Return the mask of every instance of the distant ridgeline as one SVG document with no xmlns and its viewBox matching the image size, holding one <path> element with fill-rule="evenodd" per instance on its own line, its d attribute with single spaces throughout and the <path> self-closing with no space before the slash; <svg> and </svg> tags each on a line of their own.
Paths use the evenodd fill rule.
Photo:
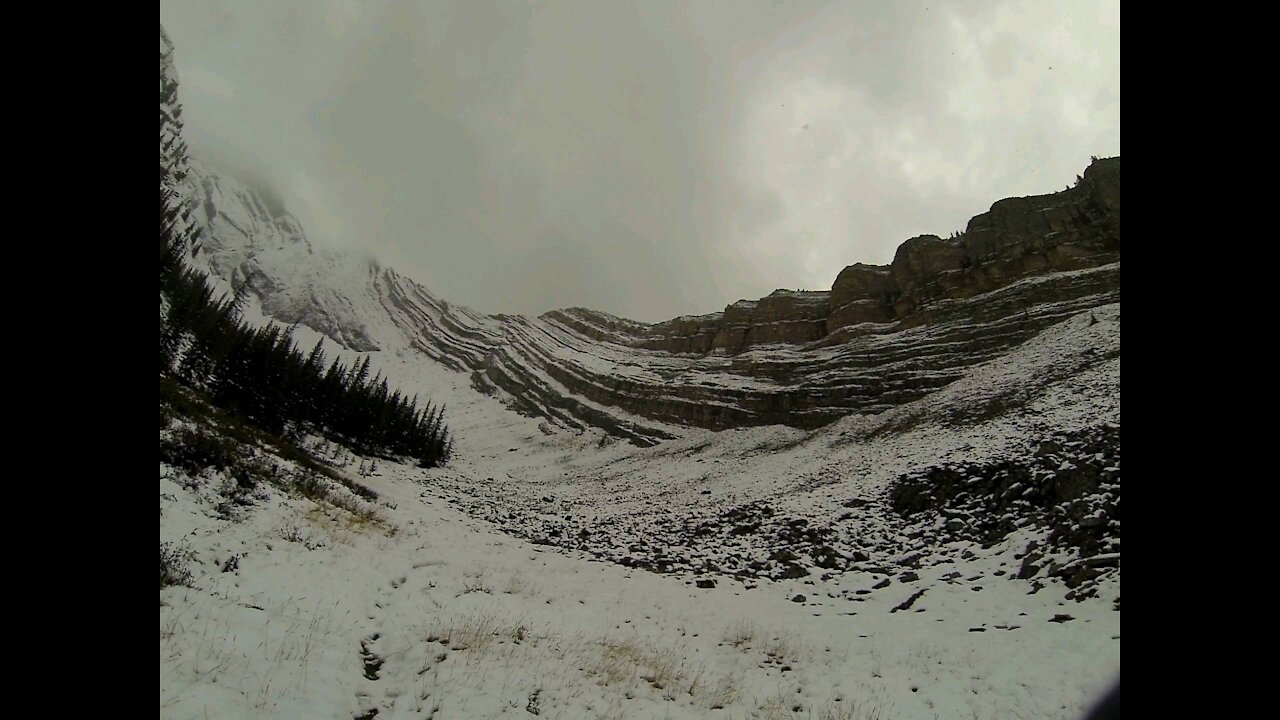
<svg viewBox="0 0 1280 720">
<path fill-rule="evenodd" d="M 308 355 L 298 349 L 289 330 L 273 325 L 255 327 L 242 320 L 243 291 L 233 298 L 218 295 L 205 273 L 188 265 L 186 256 L 199 250 L 198 236 L 181 185 L 189 165 L 181 133 L 181 110 L 178 103 L 171 47 L 161 29 L 160 204 L 160 380 L 175 381 L 199 393 L 213 405 L 249 421 L 272 434 L 290 436 L 312 431 L 363 454 L 416 459 L 423 468 L 442 464 L 450 457 L 453 441 L 443 420 L 444 407 L 419 407 L 418 398 L 405 398 L 378 373 L 370 379 L 370 359 L 349 367 L 336 360 L 327 364 L 320 341 Z"/>
</svg>

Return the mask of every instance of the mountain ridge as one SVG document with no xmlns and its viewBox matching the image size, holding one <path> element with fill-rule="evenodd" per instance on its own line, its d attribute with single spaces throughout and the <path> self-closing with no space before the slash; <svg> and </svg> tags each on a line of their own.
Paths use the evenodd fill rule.
<svg viewBox="0 0 1280 720">
<path fill-rule="evenodd" d="M 691 353 L 738 352 L 753 345 L 783 342 L 841 341 L 843 329 L 857 324 L 910 320 L 923 302 L 943 297 L 964 297 L 1002 287 L 1020 278 L 1050 270 L 1083 269 L 1119 260 L 1120 210 L 1120 157 L 1094 159 L 1085 170 L 1076 187 L 1055 193 L 1002 199 L 969 221 L 965 231 L 948 240 L 929 234 L 913 237 L 898 245 L 893 262 L 886 265 L 854 263 L 840 270 L 829 290 L 777 290 L 757 300 L 740 299 L 718 312 L 679 317 L 656 323 L 644 323 L 579 306 L 553 310 L 539 316 L 573 324 L 575 314 L 593 317 L 610 330 L 622 330 L 637 346 Z M 806 325 L 793 332 L 758 332 L 757 315 L 765 324 L 780 322 Z M 598 339 L 614 341 L 608 334 L 601 333 Z"/>
<path fill-rule="evenodd" d="M 199 261 L 233 289 L 248 288 L 266 315 L 286 324 L 302 324 L 354 351 L 420 355 L 468 377 L 473 389 L 497 397 L 517 412 L 545 420 L 552 429 L 599 429 L 642 446 L 681 436 L 686 428 L 726 429 L 770 424 L 811 430 L 850 414 L 877 414 L 927 395 L 962 377 L 971 368 L 1002 356 L 1048 327 L 1081 312 L 1119 302 L 1120 158 L 1095 159 L 1072 187 L 1056 193 L 1000 200 L 972 219 L 957 237 L 918 236 L 901 243 L 890 265 L 851 264 L 840 270 L 828 291 L 778 290 L 758 300 L 738 300 L 718 312 L 648 324 L 584 308 L 557 309 L 538 316 L 481 313 L 438 297 L 410 278 L 353 254 L 315 246 L 298 220 L 252 185 L 222 173 L 184 151 L 172 44 L 161 34 L 161 179 L 180 188 L 200 238 Z"/>
<path fill-rule="evenodd" d="M 470 377 L 475 389 L 500 397 L 512 408 L 567 429 L 597 427 L 642 445 L 678 436 L 680 427 L 728 428 L 772 423 L 813 429 L 849 413 L 881 411 L 922 396 L 960 377 L 966 367 L 992 359 L 1073 313 L 1119 301 L 1119 158 L 1093 162 L 1078 187 L 1050 195 L 1003 199 L 973 219 L 960 239 L 920 236 L 902 244 L 892 265 L 848 265 L 826 291 L 777 291 L 757 301 L 741 300 L 716 313 L 647 324 L 584 308 L 553 310 L 540 316 L 486 315 L 434 296 L 427 288 L 390 268 L 315 246 L 293 215 L 274 213 L 253 189 L 193 159 L 188 180 L 210 270 L 236 287 L 247 284 L 269 314 L 283 322 L 304 324 L 355 351 L 417 352 Z"/>
</svg>

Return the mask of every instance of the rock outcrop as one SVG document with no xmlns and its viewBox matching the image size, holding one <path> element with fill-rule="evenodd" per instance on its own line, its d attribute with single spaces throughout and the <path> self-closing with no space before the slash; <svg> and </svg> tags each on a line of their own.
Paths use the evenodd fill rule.
<svg viewBox="0 0 1280 720">
<path fill-rule="evenodd" d="M 1119 301 L 1119 158 L 1093 162 L 1077 188 L 1053 195 L 1002 201 L 972 221 L 963 235 L 951 241 L 925 235 L 905 242 L 890 266 L 851 265 L 839 274 L 830 292 L 778 291 L 757 301 L 738 301 L 718 313 L 648 325 L 581 308 L 554 311 L 535 319 L 502 317 L 501 338 L 493 337 L 482 363 L 459 356 L 458 365 L 472 370 L 476 387 L 509 395 L 517 406 L 534 413 L 537 405 L 555 406 L 592 426 L 620 413 L 667 424 L 720 428 L 773 423 L 813 428 L 853 412 L 874 413 L 918 398 L 958 378 L 967 367 L 996 358 L 1048 326 L 1082 310 Z M 434 324 L 414 333 L 420 345 L 434 345 L 438 354 L 451 356 L 450 343 Z M 455 321 L 451 332 L 465 326 L 465 321 Z"/>
<path fill-rule="evenodd" d="M 930 234 L 909 239 L 900 246 L 890 266 L 854 264 L 839 272 L 829 292 L 777 291 L 763 299 L 739 301 L 714 314 L 684 317 L 652 325 L 630 322 L 578 308 L 545 314 L 597 339 L 679 354 L 738 353 L 763 345 L 841 342 L 856 334 L 882 332 L 874 326 L 895 323 L 897 330 L 933 321 L 929 310 L 940 300 L 969 298 L 1007 286 L 1023 278 L 1108 265 L 1119 262 L 1120 212 L 1120 158 L 1095 160 L 1086 170 L 1078 186 L 1055 194 L 1002 200 L 970 221 L 965 232 L 947 241 Z"/>
<path fill-rule="evenodd" d="M 779 291 L 757 301 L 740 300 L 718 313 L 647 325 L 580 308 L 549 312 L 539 319 L 559 332 L 635 350 L 626 373 L 615 373 L 616 363 L 595 371 L 585 364 L 556 373 L 570 391 L 627 412 L 672 423 L 716 428 L 775 423 L 814 428 L 850 412 L 876 412 L 917 398 L 954 380 L 966 366 L 994 358 L 1071 313 L 1119 300 L 1120 159 L 1094 160 L 1075 188 L 1049 195 L 1002 200 L 971 220 L 965 232 L 952 240 L 923 235 L 903 242 L 889 266 L 854 264 L 841 271 L 829 292 Z M 488 381 L 511 392 L 519 391 L 507 376 L 492 375 Z M 653 370 L 653 375 L 636 372 L 637 365 Z"/>
</svg>

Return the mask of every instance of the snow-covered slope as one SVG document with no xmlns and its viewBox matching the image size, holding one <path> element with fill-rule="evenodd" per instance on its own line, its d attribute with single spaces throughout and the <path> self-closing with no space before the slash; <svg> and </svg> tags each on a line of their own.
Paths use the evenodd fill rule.
<svg viewBox="0 0 1280 720">
<path fill-rule="evenodd" d="M 573 430 L 514 413 L 502 399 L 476 392 L 470 377 L 413 348 L 389 349 L 387 327 L 369 324 L 374 365 L 403 390 L 445 403 L 459 444 L 451 467 L 427 471 L 384 462 L 372 474 L 356 472 L 365 461 L 345 455 L 337 464 L 380 494 L 381 524 L 360 523 L 320 504 L 273 492 L 236 518 L 218 514 L 220 476 L 191 479 L 161 466 L 162 538 L 191 550 L 195 588 L 166 588 L 161 613 L 162 717 L 424 717 L 699 718 L 1077 718 L 1119 673 L 1119 304 L 1072 314 L 1011 351 L 973 367 L 938 392 L 877 414 L 854 414 L 814 431 L 772 425 L 728 430 L 672 428 L 680 437 L 644 448 L 597 429 Z M 903 490 L 941 470 L 978 478 L 972 504 L 947 497 L 905 513 Z M 1039 503 L 1009 506 L 1001 462 L 1038 480 Z M 1053 494 L 1065 466 L 1098 472 L 1098 480 L 1068 499 Z M 1082 522 L 1101 522 L 1101 542 L 1085 548 L 1077 535 Z M 1007 527 L 985 510 L 987 504 L 1006 506 Z M 296 331 L 304 346 L 322 337 L 305 325 Z M 252 300 L 249 317 L 268 323 L 262 303 Z M 356 353 L 330 344 L 328 350 L 352 359 Z"/>
<path fill-rule="evenodd" d="M 814 432 L 777 426 L 707 431 L 642 449 L 598 432 L 545 431 L 421 356 L 374 353 L 375 364 L 411 392 L 428 391 L 449 405 L 460 443 L 455 464 L 428 472 L 385 462 L 360 475 L 360 458 L 331 455 L 355 477 L 378 492 L 383 524 L 357 523 L 322 505 L 274 493 L 231 520 L 217 515 L 217 475 L 191 481 L 161 466 L 162 540 L 182 541 L 194 552 L 195 588 L 166 588 L 161 613 L 162 717 L 307 717 L 456 718 L 539 716 L 569 718 L 1078 718 L 1119 672 L 1118 495 L 1108 500 L 1108 482 L 1057 506 L 1098 505 L 1109 528 L 1108 545 L 1095 551 L 1098 575 L 1073 582 L 1080 551 L 1050 538 L 1063 523 L 1028 512 L 1001 537 L 972 535 L 933 508 L 905 516 L 893 507 L 899 485 L 933 468 L 979 469 L 1002 461 L 1085 465 L 1094 455 L 1074 438 L 1118 431 L 1119 306 L 1079 314 L 940 392 L 883 414 L 850 417 Z M 1010 398 L 1004 391 L 1047 379 L 1033 399 Z M 1103 457 L 1118 488 L 1118 438 Z"/>
<path fill-rule="evenodd" d="M 194 554 L 195 588 L 173 587 L 161 592 L 161 716 L 168 718 L 357 718 L 478 718 L 706 718 L 1078 718 L 1119 671 L 1118 580 L 1105 581 L 1103 601 L 1068 602 L 1054 586 L 1029 595 L 1029 582 L 1011 580 L 1025 536 L 987 547 L 961 542 L 915 566 L 885 562 L 883 569 L 743 584 L 711 574 L 656 574 L 517 539 L 457 508 L 486 480 L 461 470 L 429 473 L 382 464 L 365 482 L 378 492 L 386 526 L 359 524 L 313 503 L 275 494 L 235 521 L 218 518 L 200 494 L 161 469 L 162 539 L 185 540 Z M 574 494 L 553 498 L 555 513 L 605 508 L 622 477 L 574 486 Z M 741 482 L 728 473 L 699 485 L 720 495 L 769 484 L 772 472 L 760 472 Z M 708 448 L 711 458 L 738 458 L 747 437 L 759 430 L 735 431 L 736 443 Z M 695 509 L 666 498 L 654 528 Z M 664 458 L 654 457 L 642 466 L 678 489 L 680 469 L 667 475 Z M 845 498 L 848 484 L 830 489 L 830 500 Z M 865 532 L 880 527 L 854 509 Z M 494 445 L 492 457 L 513 457 Z"/>
<path fill-rule="evenodd" d="M 970 224 L 968 246 L 926 239 L 906 244 L 893 268 L 849 266 L 828 293 L 779 293 L 713 314 L 648 325 L 576 308 L 535 318 L 483 315 L 445 302 L 391 268 L 313 246 L 296 220 L 194 158 L 181 184 L 204 238 L 198 258 L 227 290 L 248 284 L 247 319 L 292 324 L 303 347 L 324 339 L 329 358 L 363 355 L 399 390 L 444 404 L 457 444 L 450 466 L 432 470 L 360 458 L 312 439 L 320 456 L 379 496 L 362 514 L 263 484 L 248 506 L 227 508 L 228 475 L 160 466 L 161 541 L 189 552 L 190 585 L 161 588 L 161 718 L 705 718 L 1078 718 L 1119 673 L 1119 364 L 1118 160 L 1076 194 L 1004 201 Z M 181 137 L 171 53 L 162 34 L 162 170 Z M 899 296 L 888 304 L 867 298 L 888 288 L 896 267 Z M 1078 212 L 1102 218 L 1085 233 Z M 1113 210 L 1085 201 L 1115 197 Z"/>
</svg>

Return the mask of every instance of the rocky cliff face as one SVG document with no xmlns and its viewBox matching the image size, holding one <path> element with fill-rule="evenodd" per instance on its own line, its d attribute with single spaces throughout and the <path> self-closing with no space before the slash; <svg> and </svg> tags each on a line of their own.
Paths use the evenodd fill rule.
<svg viewBox="0 0 1280 720">
<path fill-rule="evenodd" d="M 964 234 L 949 240 L 927 235 L 905 241 L 889 266 L 852 265 L 840 272 L 829 292 L 778 291 L 757 301 L 740 300 L 717 313 L 645 325 L 578 308 L 547 313 L 540 320 L 594 341 L 632 348 L 658 376 L 640 379 L 633 373 L 581 380 L 588 372 L 565 376 L 571 390 L 635 414 L 674 423 L 717 428 L 774 423 L 814 428 L 849 412 L 878 412 L 929 393 L 957 378 L 966 367 L 995 358 L 1068 315 L 1119 300 L 1120 158 L 1093 161 L 1076 187 L 1055 194 L 1002 200 L 971 220 Z"/>
<path fill-rule="evenodd" d="M 959 238 L 923 236 L 904 241 L 889 266 L 855 264 L 840 270 L 828 292 L 777 291 L 760 300 L 741 300 L 716 313 L 645 324 L 582 308 L 560 309 L 537 317 L 484 315 L 440 300 L 419 284 L 373 262 L 316 248 L 293 216 L 278 211 L 249 187 L 193 161 L 187 171 L 170 46 L 161 32 L 161 167 L 182 180 L 203 231 L 204 259 L 211 271 L 236 287 L 247 286 L 267 313 L 283 322 L 303 324 L 356 351 L 417 352 L 470 377 L 475 389 L 502 397 L 512 408 L 566 428 L 598 427 L 642 445 L 678 435 L 686 425 L 716 429 L 775 423 L 811 429 L 852 413 L 878 413 L 926 395 L 960 378 L 968 368 L 1000 357 L 1044 329 L 1082 311 L 1119 301 L 1120 158 L 1093 161 L 1075 188 L 1048 195 L 1002 200 L 971 220 Z"/>
<path fill-rule="evenodd" d="M 683 354 L 740 353 L 754 347 L 778 344 L 838 343 L 858 334 L 884 331 L 871 325 L 893 324 L 898 329 L 932 322 L 931 308 L 937 301 L 969 298 L 1011 285 L 1022 278 L 1107 265 L 1119 262 L 1120 212 L 1120 158 L 1093 161 L 1076 187 L 1056 194 L 1000 200 L 989 211 L 973 218 L 962 235 L 947 241 L 929 234 L 904 241 L 890 266 L 854 264 L 839 272 L 829 292 L 778 291 L 756 301 L 740 300 L 719 313 L 681 318 L 659 324 L 619 323 L 617 319 L 577 308 L 546 315 L 599 339 L 607 338 L 632 346 Z M 605 325 L 611 332 L 604 336 L 590 325 Z"/>
</svg>

